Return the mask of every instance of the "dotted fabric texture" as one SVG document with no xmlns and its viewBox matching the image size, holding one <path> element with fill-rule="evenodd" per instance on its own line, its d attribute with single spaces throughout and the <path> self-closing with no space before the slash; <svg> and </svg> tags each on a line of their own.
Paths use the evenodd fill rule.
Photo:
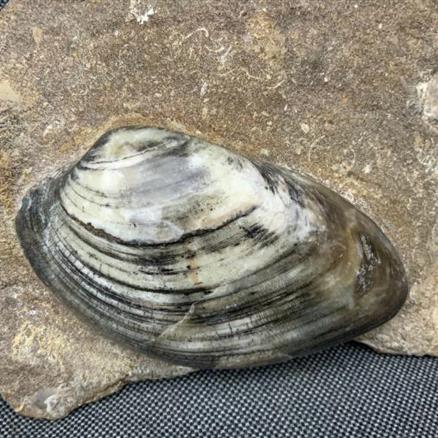
<svg viewBox="0 0 438 438">
<path fill-rule="evenodd" d="M 240 437 L 299 437 L 438 438 L 438 359 L 380 355 L 361 345 L 350 343 L 318 354 L 273 366 L 239 370 L 204 371 L 171 380 L 147 381 L 128 386 L 118 393 L 75 411 L 65 418 L 52 422 L 21 417 L 11 411 L 5 402 L 0 402 L 0 436 L 9 438 L 90 437 L 120 438 L 131 437 L 177 438 Z"/>
</svg>

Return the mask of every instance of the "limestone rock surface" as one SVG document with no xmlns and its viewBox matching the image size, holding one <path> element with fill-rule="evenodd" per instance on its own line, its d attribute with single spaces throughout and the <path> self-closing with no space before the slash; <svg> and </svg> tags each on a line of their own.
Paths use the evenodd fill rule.
<svg viewBox="0 0 438 438">
<path fill-rule="evenodd" d="M 10 0 L 0 15 L 0 393 L 20 414 L 57 419 L 80 405 L 110 393 L 132 380 L 169 377 L 193 371 L 139 355 L 106 339 L 81 322 L 40 283 L 25 260 L 15 235 L 14 218 L 22 197 L 28 188 L 60 166 L 79 158 L 102 132 L 111 127 L 140 123 L 184 131 L 216 143 L 222 143 L 244 153 L 306 172 L 349 199 L 377 222 L 397 246 L 407 269 L 413 292 L 397 318 L 359 339 L 379 351 L 403 354 L 438 355 L 438 239 L 437 210 L 438 176 L 437 87 L 438 13 L 434 0 L 360 1 L 290 0 L 286 1 L 180 0 L 90 0 L 86 2 L 59 0 L 55 2 Z"/>
</svg>

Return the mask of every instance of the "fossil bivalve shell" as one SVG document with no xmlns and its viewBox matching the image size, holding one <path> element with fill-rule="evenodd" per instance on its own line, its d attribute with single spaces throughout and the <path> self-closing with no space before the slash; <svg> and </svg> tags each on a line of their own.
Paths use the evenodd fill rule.
<svg viewBox="0 0 438 438">
<path fill-rule="evenodd" d="M 265 364 L 304 354 L 351 339 L 391 318 L 403 304 L 407 293 L 407 282 L 402 265 L 393 247 L 375 223 L 343 198 L 309 178 L 289 170 L 251 160 L 223 148 L 184 134 L 148 127 L 127 127 L 110 131 L 103 135 L 78 163 L 43 182 L 25 196 L 16 221 L 17 231 L 24 251 L 35 271 L 45 284 L 87 319 L 110 334 L 137 348 L 177 363 L 198 367 L 225 368 Z"/>
</svg>

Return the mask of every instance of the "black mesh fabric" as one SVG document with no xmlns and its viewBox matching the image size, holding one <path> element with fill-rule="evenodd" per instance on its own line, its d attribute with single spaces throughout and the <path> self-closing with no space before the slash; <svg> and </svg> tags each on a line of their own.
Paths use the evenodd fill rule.
<svg viewBox="0 0 438 438">
<path fill-rule="evenodd" d="M 227 437 L 299 437 L 438 438 L 438 359 L 380 355 L 361 345 L 352 343 L 317 354 L 278 365 L 252 369 L 213 371 L 204 371 L 171 380 L 148 381 L 128 386 L 118 393 L 75 411 L 64 419 L 52 422 L 21 417 L 11 411 L 5 403 L 0 404 L 0 428 L 2 437 L 75 437 L 82 438 L 95 437 L 116 438 L 125 437 L 190 438 Z"/>
</svg>

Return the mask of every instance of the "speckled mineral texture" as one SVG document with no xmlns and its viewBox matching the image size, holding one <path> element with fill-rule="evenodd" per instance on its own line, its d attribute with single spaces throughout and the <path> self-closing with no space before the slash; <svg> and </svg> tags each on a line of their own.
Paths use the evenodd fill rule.
<svg viewBox="0 0 438 438">
<path fill-rule="evenodd" d="M 398 248 L 407 268 L 413 292 L 401 313 L 389 323 L 360 339 L 382 352 L 438 355 L 438 227 L 437 223 L 438 81 L 433 72 L 438 68 L 438 11 L 435 0 L 313 1 L 155 0 L 31 1 L 12 0 L 0 15 L 0 393 L 21 414 L 50 418 L 60 417 L 79 405 L 109 393 L 131 380 L 172 376 L 191 371 L 140 356 L 101 337 L 69 312 L 37 279 L 24 258 L 14 232 L 14 216 L 24 193 L 30 186 L 56 168 L 80 157 L 102 131 L 111 126 L 140 123 L 181 130 L 231 147 L 241 152 L 306 172 L 342 194 L 377 221 Z"/>
</svg>

